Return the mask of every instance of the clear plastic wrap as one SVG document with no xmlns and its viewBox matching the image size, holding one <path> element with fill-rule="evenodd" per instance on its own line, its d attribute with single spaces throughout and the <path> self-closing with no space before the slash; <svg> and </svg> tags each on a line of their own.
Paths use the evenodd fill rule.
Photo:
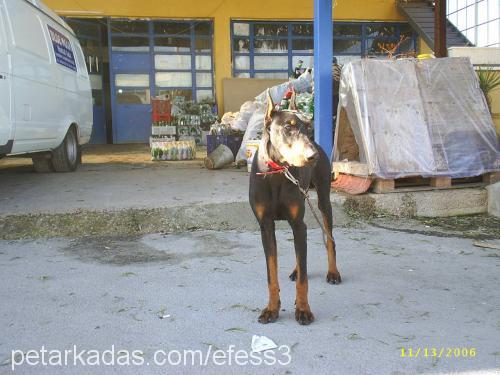
<svg viewBox="0 0 500 375">
<path fill-rule="evenodd" d="M 418 175 L 426 177 L 431 176 L 470 177 L 500 169 L 499 145 L 493 122 L 475 72 L 468 58 L 418 59 L 391 60 L 365 59 L 348 63 L 342 70 L 339 105 L 335 135 L 334 161 L 355 161 L 366 165 L 368 174 L 383 178 L 397 178 Z"/>
</svg>

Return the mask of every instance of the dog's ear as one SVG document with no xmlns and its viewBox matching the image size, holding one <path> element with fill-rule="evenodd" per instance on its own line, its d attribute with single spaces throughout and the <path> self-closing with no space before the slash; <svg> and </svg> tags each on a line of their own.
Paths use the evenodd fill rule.
<svg viewBox="0 0 500 375">
<path fill-rule="evenodd" d="M 290 100 L 289 106 L 289 110 L 296 111 L 297 111 L 296 98 L 296 93 L 294 89 L 292 89 L 292 94 Z"/>
<path fill-rule="evenodd" d="M 272 115 L 274 111 L 274 104 L 272 98 L 270 94 L 270 90 L 268 88 L 267 90 L 266 96 L 267 98 L 267 105 L 265 117 L 265 123 L 266 125 L 270 123 L 272 118 Z"/>
</svg>

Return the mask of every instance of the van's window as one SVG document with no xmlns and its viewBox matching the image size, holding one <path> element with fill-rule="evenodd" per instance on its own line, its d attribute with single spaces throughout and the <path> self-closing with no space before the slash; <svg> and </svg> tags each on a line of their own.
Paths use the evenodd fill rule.
<svg viewBox="0 0 500 375">
<path fill-rule="evenodd" d="M 78 43 L 73 42 L 72 44 L 75 46 L 76 54 L 75 52 L 78 63 L 79 69 L 80 74 L 86 75 L 87 69 L 82 50 Z"/>
<path fill-rule="evenodd" d="M 5 3 L 8 13 L 9 19 L 15 32 L 13 38 L 17 47 L 42 58 L 50 62 L 50 60 L 48 47 L 42 27 L 42 22 L 32 6 L 31 6 L 24 1 L 6 1 Z"/>
</svg>

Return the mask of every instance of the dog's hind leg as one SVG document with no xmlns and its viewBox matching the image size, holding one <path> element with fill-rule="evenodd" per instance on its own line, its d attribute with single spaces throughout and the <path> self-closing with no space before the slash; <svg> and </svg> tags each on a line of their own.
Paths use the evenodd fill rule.
<svg viewBox="0 0 500 375">
<path fill-rule="evenodd" d="M 281 307 L 279 292 L 278 270 L 277 249 L 275 233 L 275 225 L 274 220 L 263 217 L 259 220 L 261 232 L 261 236 L 265 254 L 267 269 L 267 274 L 269 297 L 268 305 L 263 310 L 258 319 L 259 322 L 265 324 L 276 321 L 279 315 L 280 305 Z"/>
<path fill-rule="evenodd" d="M 330 177 L 331 175 L 329 163 L 322 163 L 322 167 L 317 169 L 313 175 L 313 181 L 316 187 L 318 198 L 318 207 L 322 214 L 323 218 L 323 227 L 328 234 L 327 239 L 328 272 L 326 278 L 327 282 L 331 284 L 341 284 L 341 276 L 338 270 L 336 262 L 336 248 L 332 230 L 333 228 L 332 208 L 330 200 Z M 326 154 L 323 153 L 322 157 L 326 158 Z M 329 166 L 327 170 L 323 165 Z"/>
</svg>

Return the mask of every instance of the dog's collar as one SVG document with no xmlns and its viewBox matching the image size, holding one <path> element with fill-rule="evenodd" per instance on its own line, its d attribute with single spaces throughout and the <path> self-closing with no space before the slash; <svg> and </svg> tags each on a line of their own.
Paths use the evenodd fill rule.
<svg viewBox="0 0 500 375">
<path fill-rule="evenodd" d="M 268 160 L 266 164 L 270 170 L 265 172 L 257 172 L 256 175 L 263 176 L 274 174 L 284 173 L 287 168 L 286 166 L 279 165 L 279 164 L 271 160 Z"/>
</svg>

